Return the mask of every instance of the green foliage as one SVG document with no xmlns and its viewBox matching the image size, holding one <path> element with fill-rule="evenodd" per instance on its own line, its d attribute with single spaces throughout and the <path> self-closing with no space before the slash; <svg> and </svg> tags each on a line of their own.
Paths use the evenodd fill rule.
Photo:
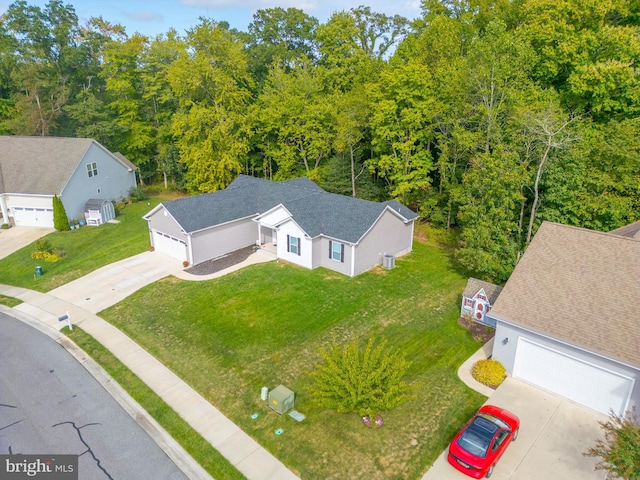
<svg viewBox="0 0 640 480">
<path fill-rule="evenodd" d="M 376 346 L 374 339 L 370 339 L 362 352 L 355 341 L 343 347 L 333 341 L 328 350 L 320 350 L 324 363 L 317 366 L 311 375 L 315 383 L 310 391 L 319 405 L 344 413 L 353 412 L 363 415 L 375 416 L 379 411 L 388 411 L 413 398 L 411 392 L 412 386 L 403 380 L 411 364 L 397 352 L 386 348 L 387 343 L 386 339 Z"/>
<path fill-rule="evenodd" d="M 53 247 L 50 241 L 46 236 L 35 241 L 34 244 L 35 252 L 40 252 L 53 253 Z"/>
<path fill-rule="evenodd" d="M 57 253 L 52 253 L 44 251 L 36 251 L 31 254 L 31 258 L 34 259 L 40 259 L 46 261 L 44 262 L 54 263 L 59 261 L 63 258 Z"/>
<path fill-rule="evenodd" d="M 496 387 L 500 385 L 506 376 L 506 371 L 503 365 L 499 361 L 492 359 L 482 359 L 475 363 L 472 369 L 472 377 L 482 384 L 492 387 Z"/>
<path fill-rule="evenodd" d="M 145 188 L 140 185 L 131 188 L 128 193 L 130 198 L 134 198 L 138 200 L 136 201 L 146 200 L 149 198 L 149 194 L 146 192 Z"/>
<path fill-rule="evenodd" d="M 595 445 L 584 454 L 593 457 L 601 457 L 601 461 L 595 468 L 599 470 L 605 470 L 624 480 L 640 480 L 640 424 L 637 417 L 635 406 L 622 417 L 611 412 L 608 422 L 599 422 L 604 431 L 604 439 L 597 440 Z"/>
<path fill-rule="evenodd" d="M 67 231 L 70 229 L 69 225 L 69 221 L 63 204 L 61 199 L 56 195 L 54 195 L 53 200 L 53 206 L 54 228 L 58 231 Z"/>
</svg>

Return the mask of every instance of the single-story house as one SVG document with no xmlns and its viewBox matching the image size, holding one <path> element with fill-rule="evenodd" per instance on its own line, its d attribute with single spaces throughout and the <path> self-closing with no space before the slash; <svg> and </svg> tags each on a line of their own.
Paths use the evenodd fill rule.
<svg viewBox="0 0 640 480">
<path fill-rule="evenodd" d="M 151 245 L 158 251 L 195 265 L 251 245 L 267 245 L 275 251 L 278 258 L 312 269 L 322 266 L 352 277 L 381 264 L 384 256 L 400 256 L 412 251 L 413 225 L 418 215 L 395 200 L 380 203 L 329 193 L 306 178 L 275 182 L 240 174 L 226 189 L 160 204 L 143 217 L 148 221 Z"/>
<path fill-rule="evenodd" d="M 135 166 L 123 156 L 112 153 L 95 140 L 83 138 L 0 136 L 0 223 L 9 223 L 18 226 L 30 226 L 53 227 L 53 196 L 57 195 L 63 202 L 68 219 L 83 219 L 86 203 L 89 199 L 118 201 L 129 196 L 129 191 L 136 186 Z"/>
<path fill-rule="evenodd" d="M 473 278 L 469 278 L 462 295 L 461 310 L 461 316 L 469 315 L 475 321 L 495 328 L 495 323 L 487 314 L 491 309 L 503 288 L 488 282 Z"/>
<path fill-rule="evenodd" d="M 611 411 L 621 414 L 634 405 L 640 407 L 640 239 L 633 230 L 625 234 L 624 229 L 606 233 L 548 222 L 543 222 L 488 315 L 497 322 L 492 358 L 499 360 L 512 375 L 551 391 L 605 414 Z"/>
</svg>

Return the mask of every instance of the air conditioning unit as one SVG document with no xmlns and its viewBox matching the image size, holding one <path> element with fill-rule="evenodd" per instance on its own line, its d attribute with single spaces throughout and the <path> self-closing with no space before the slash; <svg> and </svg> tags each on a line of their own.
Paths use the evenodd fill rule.
<svg viewBox="0 0 640 480">
<path fill-rule="evenodd" d="M 391 269 L 395 267 L 395 256 L 387 254 L 383 255 L 383 260 L 382 264 L 383 268 L 387 269 Z"/>
</svg>

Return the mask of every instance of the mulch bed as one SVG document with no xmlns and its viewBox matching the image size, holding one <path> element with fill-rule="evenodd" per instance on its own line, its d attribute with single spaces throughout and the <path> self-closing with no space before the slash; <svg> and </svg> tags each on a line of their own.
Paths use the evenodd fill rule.
<svg viewBox="0 0 640 480">
<path fill-rule="evenodd" d="M 240 263 L 250 256 L 255 251 L 255 247 L 249 246 L 223 256 L 209 260 L 185 269 L 185 271 L 194 275 L 209 275 L 225 269 Z"/>
<path fill-rule="evenodd" d="M 495 329 L 486 325 L 477 322 L 472 320 L 467 319 L 462 316 L 458 318 L 458 323 L 463 327 L 468 330 L 474 339 L 484 345 L 487 342 L 494 337 L 495 333 Z"/>
</svg>

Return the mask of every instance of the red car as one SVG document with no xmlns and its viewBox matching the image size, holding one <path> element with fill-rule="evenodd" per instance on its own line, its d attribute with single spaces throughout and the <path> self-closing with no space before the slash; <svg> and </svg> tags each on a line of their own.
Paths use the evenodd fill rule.
<svg viewBox="0 0 640 480">
<path fill-rule="evenodd" d="M 510 443 L 516 440 L 520 424 L 519 418 L 510 412 L 495 406 L 486 405 L 481 407 L 471 420 L 467 424 L 454 438 L 449 447 L 448 456 L 448 462 L 458 470 L 473 478 L 490 477 L 496 464 Z"/>
</svg>

